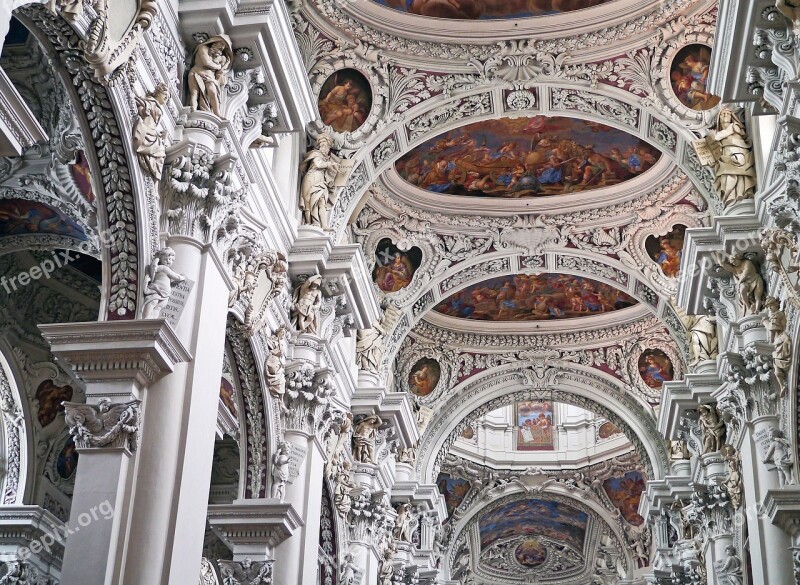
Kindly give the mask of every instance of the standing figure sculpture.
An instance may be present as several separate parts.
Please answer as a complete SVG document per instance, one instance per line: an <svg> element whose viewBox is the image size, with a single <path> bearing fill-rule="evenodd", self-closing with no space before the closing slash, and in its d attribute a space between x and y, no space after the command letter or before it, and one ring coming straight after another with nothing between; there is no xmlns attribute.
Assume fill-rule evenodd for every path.
<svg viewBox="0 0 800 585"><path fill-rule="evenodd" d="M779 390L779 396L782 398L786 395L788 375L792 364L793 346L793 341L786 331L783 331L778 337L775 342L775 346L772 354L774 371Z"/></svg>
<svg viewBox="0 0 800 585"><path fill-rule="evenodd" d="M732 274L736 284L741 315L743 317L760 313L763 307L765 287L763 279L753 261L735 252L726 259L719 255L715 256L720 266Z"/></svg>
<svg viewBox="0 0 800 585"><path fill-rule="evenodd" d="M162 310L166 305L170 297L173 286L187 280L184 276L174 271L171 267L175 259L175 253L171 248L165 247L156 253L145 274L144 297L142 312L142 319L158 318Z"/></svg>
<svg viewBox="0 0 800 585"><path fill-rule="evenodd" d="M375 463L375 444L378 430L384 422L378 415L369 415L357 423L353 436L354 447L353 456L356 461L363 463Z"/></svg>
<svg viewBox="0 0 800 585"><path fill-rule="evenodd" d="M722 569L723 574L727 577L728 583L730 585L743 585L743 578L742 563L736 553L736 548L732 545L728 545L726 548L726 555Z"/></svg>
<svg viewBox="0 0 800 585"><path fill-rule="evenodd" d="M396 510L397 514L395 521L395 525L393 533L395 540L402 542L411 542L411 505L407 503L399 505Z"/></svg>
<svg viewBox="0 0 800 585"><path fill-rule="evenodd" d="M168 97L168 87L163 83L158 83L153 91L144 97L135 96L138 113L137 119L134 123L132 130L133 143L140 166L157 180L161 179L166 153L166 140L161 124L163 109Z"/></svg>
<svg viewBox="0 0 800 585"><path fill-rule="evenodd" d="M726 432L725 423L720 419L715 406L706 405L702 405L698 408L700 425L703 432L703 454L714 453L720 451L724 443Z"/></svg>
<svg viewBox="0 0 800 585"><path fill-rule="evenodd" d="M339 582L340 585L355 585L356 581L354 557L352 553L348 552L345 555L341 563L341 568Z"/></svg>
<svg viewBox="0 0 800 585"><path fill-rule="evenodd" d="M301 173L304 173L300 189L300 207L303 212L303 224L308 225L313 225L326 230L330 230L329 213L335 203L335 188L334 183L340 167L341 159L332 153L333 139L329 134L322 134L317 139L315 148L308 152L301 165Z"/></svg>
<svg viewBox="0 0 800 585"><path fill-rule="evenodd" d="M198 45L195 50L191 68L188 75L189 104L192 111L200 110L210 112L222 119L221 108L221 100L222 92L227 83L227 76L232 66L234 55L230 38L225 33L211 37L206 41Z"/></svg>
<svg viewBox="0 0 800 585"><path fill-rule="evenodd" d="M273 396L280 398L285 394L286 388L286 375L285 368L286 360L284 348L284 340L287 332L285 326L280 326L273 335L267 339L267 347L269 354L265 361L264 369L264 373L268 389Z"/></svg>
<svg viewBox="0 0 800 585"><path fill-rule="evenodd" d="M698 315L696 316L690 316L689 327L692 360L689 366L694 366L703 361L712 360L716 359L718 352L718 341L716 317L708 315Z"/></svg>
<svg viewBox="0 0 800 585"><path fill-rule="evenodd" d="M392 542L390 538L390 542L384 546L381 559L378 577L378 585L393 585L394 567L393 562L396 551L393 540Z"/></svg>
<svg viewBox="0 0 800 585"><path fill-rule="evenodd" d="M711 140L720 151L715 164L716 187L724 205L728 206L740 201L753 197L756 186L756 174L751 144L747 139L745 128L740 118L730 108L723 108L718 114L716 128L708 135L707 140Z"/></svg>
<svg viewBox="0 0 800 585"><path fill-rule="evenodd" d="M792 448L790 443L779 429L771 428L768 435L769 444L763 459L763 463L774 463L778 471L779 485L782 487L786 485L794 485L793 471Z"/></svg>
<svg viewBox="0 0 800 585"><path fill-rule="evenodd" d="M290 460L288 446L284 441L278 445L278 450L273 457L273 461L272 478L273 482L272 487L272 498L283 501L285 497L286 485L289 478L289 464Z"/></svg>
<svg viewBox="0 0 800 585"><path fill-rule="evenodd" d="M766 312L763 318L764 325L768 332L769 336L769 342L775 344L779 335L785 331L787 323L786 313L780 308L780 302L776 297L768 296L764 303Z"/></svg>
<svg viewBox="0 0 800 585"><path fill-rule="evenodd" d="M740 462L736 450L730 445L725 445L723 448L725 458L728 468L728 476L723 484L726 488L731 503L735 510L741 507L743 499L743 488Z"/></svg>
<svg viewBox="0 0 800 585"><path fill-rule="evenodd" d="M342 518L347 519L352 506L352 494L356 487L350 478L350 473L351 467L349 463L345 461L341 466L338 471L335 484L333 498L335 507Z"/></svg>
<svg viewBox="0 0 800 585"><path fill-rule="evenodd" d="M322 302L322 293L321 289L322 277L319 275L313 275L303 282L294 290L293 297L293 304L291 310L292 324L299 332L304 333L317 334L319 326L319 313Z"/></svg>

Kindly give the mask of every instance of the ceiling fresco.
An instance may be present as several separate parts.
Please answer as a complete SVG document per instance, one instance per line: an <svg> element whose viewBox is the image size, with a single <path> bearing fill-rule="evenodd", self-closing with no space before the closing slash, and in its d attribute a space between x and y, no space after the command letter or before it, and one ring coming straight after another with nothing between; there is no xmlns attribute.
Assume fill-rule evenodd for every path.
<svg viewBox="0 0 800 585"><path fill-rule="evenodd" d="M588 526L588 514L563 503L538 499L526 499L511 502L481 516L479 523L481 550L491 547L496 541L516 536L544 536L567 544L577 550L582 550Z"/></svg>
<svg viewBox="0 0 800 585"><path fill-rule="evenodd" d="M600 123L564 117L533 116L476 122L450 131L424 142L399 159L394 166L401 177L408 182L427 191L453 195L479 197L520 198L562 195L615 186L644 173L659 161L660 151L639 138Z"/></svg>
<svg viewBox="0 0 800 585"><path fill-rule="evenodd" d="M373 0L379 4L400 11L428 17L469 20L483 19L487 20L523 18L527 17L544 16L574 11L607 3L611 0Z"/></svg>
<svg viewBox="0 0 800 585"><path fill-rule="evenodd" d="M633 306L638 303L634 298L612 286L583 277L549 273L538 275L513 275L494 278L468 287L452 295L437 305L434 310L442 314L465 319L500 322L548 320L580 317L604 313Z"/></svg>
<svg viewBox="0 0 800 585"><path fill-rule="evenodd" d="M644 523L644 519L638 514L638 510L642 494L646 488L646 478L640 471L631 471L620 477L610 477L603 482L603 488L615 507L617 507L625 520L630 524L638 527Z"/></svg>

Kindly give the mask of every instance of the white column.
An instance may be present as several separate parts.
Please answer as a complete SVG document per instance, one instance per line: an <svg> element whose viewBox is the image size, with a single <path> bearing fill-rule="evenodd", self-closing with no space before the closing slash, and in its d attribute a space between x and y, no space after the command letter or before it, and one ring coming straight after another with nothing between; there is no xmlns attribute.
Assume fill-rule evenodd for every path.
<svg viewBox="0 0 800 585"><path fill-rule="evenodd" d="M132 514L131 488L135 481L136 433L146 415L146 407L136 401L147 398L146 386L167 372L173 371L177 363L190 359L190 355L169 327L161 320L145 321L118 321L40 326L44 336L50 342L53 354L68 363L86 382L87 405L72 404L67 406L67 414L86 416L90 429L97 420L104 420L105 428L92 436L82 437L76 441L80 455L69 525L72 532L66 542L61 581L62 585L107 584L118 583L123 567L126 536ZM109 441L103 437L107 429L121 420L113 404L130 403L125 413L127 429ZM97 405L102 400L110 400L112 404L105 414Z"/></svg>

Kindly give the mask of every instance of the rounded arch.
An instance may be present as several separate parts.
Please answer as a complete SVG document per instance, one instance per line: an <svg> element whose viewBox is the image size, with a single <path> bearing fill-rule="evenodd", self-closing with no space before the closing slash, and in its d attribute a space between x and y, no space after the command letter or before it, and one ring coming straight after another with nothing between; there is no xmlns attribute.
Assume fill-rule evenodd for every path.
<svg viewBox="0 0 800 585"><path fill-rule="evenodd" d="M7 341L3 340L0 344L0 450L4 455L3 468L0 472L0 504L9 505L28 504L34 488L32 479L35 475L35 461L33 455L33 437L30 431L33 427L32 418L27 397L16 381L22 379L15 367L15 361L8 356L13 355Z"/></svg>
<svg viewBox="0 0 800 585"><path fill-rule="evenodd" d="M664 441L657 428L657 422L653 414L622 388L619 382L609 375L559 358L557 352L542 351L539 359L515 362L490 369L452 388L452 395L438 410L436 420L426 430L420 442L416 471L417 480L423 483L434 483L439 469L451 445L467 425L479 417L499 407L514 401L535 399L541 397L557 402L572 404L601 415L617 425L631 442L638 453L650 479L655 480L665 477L669 470L669 458Z"/></svg>

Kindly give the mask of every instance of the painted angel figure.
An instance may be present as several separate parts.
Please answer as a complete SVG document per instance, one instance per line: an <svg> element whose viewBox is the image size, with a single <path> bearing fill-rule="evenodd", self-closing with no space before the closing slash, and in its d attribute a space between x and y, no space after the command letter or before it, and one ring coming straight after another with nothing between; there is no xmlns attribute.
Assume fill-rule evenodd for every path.
<svg viewBox="0 0 800 585"><path fill-rule="evenodd" d="M175 258L175 253L171 248L165 247L156 253L145 275L144 298L142 313L142 319L149 319L158 318L162 310L167 303L174 285L185 282L186 278L171 268Z"/></svg>
<svg viewBox="0 0 800 585"><path fill-rule="evenodd" d="M335 204L335 188L334 183L340 167L342 159L332 153L333 139L329 134L322 134L317 138L315 148L308 152L301 165L301 173L304 173L300 189L300 207L303 212L303 224L308 225L313 225L326 230L330 230L329 219L329 212Z"/></svg>
<svg viewBox="0 0 800 585"><path fill-rule="evenodd" d="M166 141L161 124L163 109L168 97L168 87L163 83L159 83L152 92L144 97L135 96L138 113L138 117L132 129L133 143L140 166L157 180L161 179L166 153Z"/></svg>
<svg viewBox="0 0 800 585"><path fill-rule="evenodd" d="M239 563L234 561L219 560L220 574L222 578L222 585L259 585L272 582L272 561L259 562L255 562L248 558L246 558Z"/></svg>
<svg viewBox="0 0 800 585"><path fill-rule="evenodd" d="M139 405L141 401L135 400L123 403L114 404L107 398L101 398L96 405L68 402L62 402L65 409L65 419L68 426L78 448L101 447L110 445L116 447L128 447L132 451L136 450L137 444L136 438L139 426Z"/></svg>
<svg viewBox="0 0 800 585"><path fill-rule="evenodd" d="M227 83L227 76L232 66L234 55L231 41L227 34L219 34L211 37L206 41L198 45L193 56L192 66L188 75L188 86L190 107L192 111L200 110L210 112L222 119L221 108L221 99L222 91Z"/></svg>

